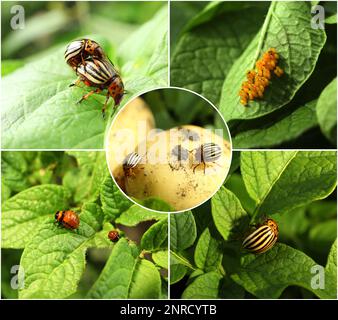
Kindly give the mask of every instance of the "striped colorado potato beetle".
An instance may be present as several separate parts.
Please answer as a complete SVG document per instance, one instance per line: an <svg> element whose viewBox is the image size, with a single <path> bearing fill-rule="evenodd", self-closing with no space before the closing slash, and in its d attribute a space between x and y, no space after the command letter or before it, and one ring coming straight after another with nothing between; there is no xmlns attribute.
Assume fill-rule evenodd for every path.
<svg viewBox="0 0 338 320"><path fill-rule="evenodd" d="M198 163L193 168L193 172L195 173L196 168L203 164L204 168L204 175L207 164L208 163L214 163L221 157L222 153L222 149L218 144L212 143L205 143L196 149L195 158L195 159Z"/></svg>
<svg viewBox="0 0 338 320"><path fill-rule="evenodd" d="M119 235L118 231L114 230L110 230L112 231L109 231L108 235L108 239L112 242L117 242L119 239Z"/></svg>
<svg viewBox="0 0 338 320"><path fill-rule="evenodd" d="M90 58L86 60L86 66L80 64L77 69L77 74L79 75L79 79L73 85L78 85L82 81L88 86L97 87L97 89L91 91L82 97L79 103L86 99L90 96L95 93L99 93L106 88L108 91L106 96L106 100L102 109L102 113L104 116L109 97L113 97L115 104L115 108L119 105L122 99L125 92L124 89L124 85L120 76L117 71L114 67L108 60L104 59L94 59Z"/></svg>
<svg viewBox="0 0 338 320"><path fill-rule="evenodd" d="M122 165L125 177L128 177L133 176L133 171L140 162L141 162L142 158L140 155L135 152L133 152L126 156L126 157L124 160Z"/></svg>
<svg viewBox="0 0 338 320"><path fill-rule="evenodd" d="M273 219L268 219L262 224L257 226L255 231L254 231L245 238L242 244L242 247L252 253L257 254L263 253L272 248L277 241L279 232L277 223Z"/></svg>
<svg viewBox="0 0 338 320"><path fill-rule="evenodd" d="M68 45L64 54L65 59L67 64L71 66L75 71L80 64L86 66L86 62L85 60L89 57L95 58L97 59L101 59L105 57L105 55L102 49L98 43L92 40L88 39L77 40L73 41Z"/></svg>
<svg viewBox="0 0 338 320"><path fill-rule="evenodd" d="M80 221L79 217L77 213L71 210L66 210L64 211L57 211L55 215L55 219L57 223L67 229L74 230L78 228L80 223Z"/></svg>

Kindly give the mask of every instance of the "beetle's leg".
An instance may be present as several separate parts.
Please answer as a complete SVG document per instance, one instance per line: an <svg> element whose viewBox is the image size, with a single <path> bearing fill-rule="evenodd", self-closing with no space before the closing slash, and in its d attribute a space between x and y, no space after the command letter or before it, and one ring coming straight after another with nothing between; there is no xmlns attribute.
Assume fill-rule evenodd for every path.
<svg viewBox="0 0 338 320"><path fill-rule="evenodd" d="M82 51L81 53L81 60L84 67L84 71L86 72L86 63L83 57Z"/></svg>
<svg viewBox="0 0 338 320"><path fill-rule="evenodd" d="M205 172L206 167L206 163L204 162L203 161L204 169L204 176L205 174L206 170Z"/></svg>
<svg viewBox="0 0 338 320"><path fill-rule="evenodd" d="M76 86L78 86L80 84L81 80L79 79L78 78L75 82L70 84L69 87Z"/></svg>
<svg viewBox="0 0 338 320"><path fill-rule="evenodd" d="M110 96L109 93L108 91L104 105L101 112L102 112L102 117L105 118L105 113L107 106L108 101Z"/></svg>
<svg viewBox="0 0 338 320"><path fill-rule="evenodd" d="M194 166L193 168L193 172L195 175L195 172L196 168L201 164L198 164Z"/></svg>
<svg viewBox="0 0 338 320"><path fill-rule="evenodd" d="M110 117L112 118L114 115L116 111L118 106L115 105L113 108L113 112L112 112Z"/></svg>
<svg viewBox="0 0 338 320"><path fill-rule="evenodd" d="M106 58L108 59L111 64L115 67L113 62L112 62L108 56Z"/></svg>
<svg viewBox="0 0 338 320"><path fill-rule="evenodd" d="M80 103L84 100L88 99L92 94L96 93L100 93L101 91L101 89L99 88L95 89L97 90L93 90L88 93L81 98L77 103Z"/></svg>

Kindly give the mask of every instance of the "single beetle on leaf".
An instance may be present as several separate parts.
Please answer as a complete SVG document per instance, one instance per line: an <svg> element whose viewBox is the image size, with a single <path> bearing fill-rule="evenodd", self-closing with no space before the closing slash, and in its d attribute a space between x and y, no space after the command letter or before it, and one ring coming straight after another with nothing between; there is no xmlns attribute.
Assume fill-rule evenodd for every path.
<svg viewBox="0 0 338 320"><path fill-rule="evenodd" d="M55 215L55 220L61 225L67 229L74 230L78 228L80 223L79 215L75 212L71 210L67 210L63 211L57 211Z"/></svg>
<svg viewBox="0 0 338 320"><path fill-rule="evenodd" d="M108 236L109 240L113 242L117 242L119 239L119 232L116 230L111 230L110 232L109 230Z"/></svg>
<svg viewBox="0 0 338 320"><path fill-rule="evenodd" d="M243 248L247 250L252 253L258 254L263 253L272 248L277 241L279 232L277 223L272 219L267 219L264 223L256 226L256 230L249 234L244 240L242 244Z"/></svg>
<svg viewBox="0 0 338 320"><path fill-rule="evenodd" d="M99 60L94 58L88 58L85 65L81 63L77 68L77 72L79 79L75 83L71 85L78 85L82 81L85 85L93 87L97 87L97 89L91 91L82 97L79 102L80 103L95 93L99 93L106 88L107 90L106 100L102 109L102 114L104 116L109 98L110 97L114 98L115 108L119 105L122 99L125 92L124 89L124 85L120 76L118 72L115 68L107 59L103 59Z"/></svg>

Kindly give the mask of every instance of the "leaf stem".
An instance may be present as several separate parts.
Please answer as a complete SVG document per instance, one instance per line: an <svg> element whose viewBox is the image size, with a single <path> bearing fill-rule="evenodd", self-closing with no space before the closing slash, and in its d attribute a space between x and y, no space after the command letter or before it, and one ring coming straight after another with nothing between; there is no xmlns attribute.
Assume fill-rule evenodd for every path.
<svg viewBox="0 0 338 320"><path fill-rule="evenodd" d="M277 2L275 1L273 1L270 6L266 17L264 23L260 32L260 36L257 48L254 59L252 68L256 67L255 66L255 64L259 57L260 53L262 49L268 27L272 17L275 6Z"/></svg>
<svg viewBox="0 0 338 320"><path fill-rule="evenodd" d="M170 250L170 254L172 254L180 263L181 261L181 264L186 266L191 269L195 271L197 269L195 268L194 268L192 264L185 258Z"/></svg>
<svg viewBox="0 0 338 320"><path fill-rule="evenodd" d="M224 278L226 275L226 273L222 264L221 264L218 270L219 270L219 271Z"/></svg>

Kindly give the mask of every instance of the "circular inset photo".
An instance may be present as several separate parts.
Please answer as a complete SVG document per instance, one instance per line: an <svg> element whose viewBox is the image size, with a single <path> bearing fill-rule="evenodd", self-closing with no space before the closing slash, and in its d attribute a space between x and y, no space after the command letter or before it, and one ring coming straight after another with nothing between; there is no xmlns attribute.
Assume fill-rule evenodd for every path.
<svg viewBox="0 0 338 320"><path fill-rule="evenodd" d="M231 140L228 128L218 110L204 98L193 92L179 88L162 88L145 93L129 102L117 115L113 121L108 133L106 142L108 166L113 179L126 196L138 204L148 209L166 212L179 212L189 210L203 203L213 196L224 182L230 168L232 153Z"/></svg>

